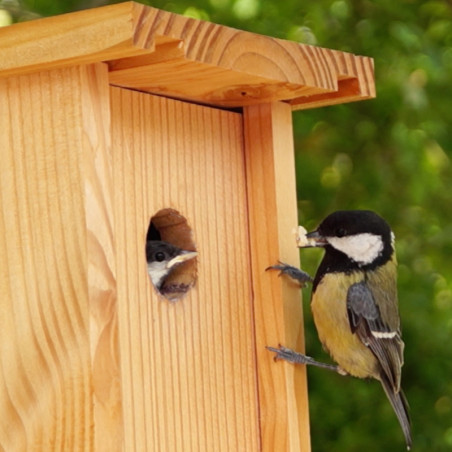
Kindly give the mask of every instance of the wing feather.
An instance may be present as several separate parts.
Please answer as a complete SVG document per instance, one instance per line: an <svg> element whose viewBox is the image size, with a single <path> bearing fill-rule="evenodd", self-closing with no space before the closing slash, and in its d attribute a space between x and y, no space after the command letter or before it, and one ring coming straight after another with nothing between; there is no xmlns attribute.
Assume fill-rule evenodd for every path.
<svg viewBox="0 0 452 452"><path fill-rule="evenodd" d="M370 348L380 363L383 374L396 392L400 390L401 367L403 363L403 343L401 339L399 330L391 328L389 324L382 316L379 304L375 297L373 292L366 281L362 281L352 285L349 289L347 295L347 310L350 326L352 333L357 334L360 339L366 346Z"/></svg>

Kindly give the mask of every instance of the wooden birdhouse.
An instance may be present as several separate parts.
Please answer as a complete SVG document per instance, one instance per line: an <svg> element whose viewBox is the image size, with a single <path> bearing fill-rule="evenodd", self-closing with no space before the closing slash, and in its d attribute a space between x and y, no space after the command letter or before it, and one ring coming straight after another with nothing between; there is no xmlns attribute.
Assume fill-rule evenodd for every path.
<svg viewBox="0 0 452 452"><path fill-rule="evenodd" d="M0 284L1 450L14 451L231 451L309 451L310 445L305 367L275 362L264 346L282 344L304 350L300 289L265 269L279 260L298 265L298 253L292 231L297 225L297 216L291 111L374 97L372 59L262 36L180 16L132 2L119 4L0 28ZM155 290L147 274L145 239L153 236L199 254L181 267L174 283L184 287L183 297L164 297Z"/></svg>

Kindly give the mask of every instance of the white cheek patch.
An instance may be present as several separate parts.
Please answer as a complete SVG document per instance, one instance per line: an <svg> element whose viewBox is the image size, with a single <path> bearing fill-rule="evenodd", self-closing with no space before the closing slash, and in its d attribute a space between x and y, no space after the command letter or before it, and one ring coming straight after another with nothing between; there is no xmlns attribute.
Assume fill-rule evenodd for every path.
<svg viewBox="0 0 452 452"><path fill-rule="evenodd" d="M165 261L164 263L155 261L147 265L149 275L155 287L158 287L162 279L166 274L167 270Z"/></svg>
<svg viewBox="0 0 452 452"><path fill-rule="evenodd" d="M369 233L364 233L355 235L340 237L327 237L328 243L336 249L342 252L359 264L368 264L372 262L380 255L383 250L383 242L381 236Z"/></svg>

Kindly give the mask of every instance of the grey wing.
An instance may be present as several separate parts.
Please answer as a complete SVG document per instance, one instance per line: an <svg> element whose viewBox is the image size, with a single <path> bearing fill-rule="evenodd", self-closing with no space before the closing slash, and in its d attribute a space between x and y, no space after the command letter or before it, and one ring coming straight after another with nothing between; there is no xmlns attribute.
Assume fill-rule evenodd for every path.
<svg viewBox="0 0 452 452"><path fill-rule="evenodd" d="M365 281L353 284L349 289L347 295L347 311L352 333L357 334L361 341L372 350L379 362L383 373L395 391L400 390L400 385L401 367L403 363L403 343L401 339L399 330L391 328L388 323L382 316L380 307L372 291Z"/></svg>

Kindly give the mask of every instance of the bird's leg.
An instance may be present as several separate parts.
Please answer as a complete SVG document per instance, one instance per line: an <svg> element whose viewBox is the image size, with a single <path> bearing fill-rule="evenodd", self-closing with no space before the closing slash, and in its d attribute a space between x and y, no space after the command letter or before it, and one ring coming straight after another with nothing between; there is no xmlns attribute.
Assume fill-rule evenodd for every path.
<svg viewBox="0 0 452 452"><path fill-rule="evenodd" d="M319 362L308 356L297 352L291 349L279 345L279 348L277 348L266 346L267 350L275 353L274 360L283 360L297 364L313 365L314 366L330 370L338 373L342 375L346 375L347 374L343 369L338 366Z"/></svg>
<svg viewBox="0 0 452 452"><path fill-rule="evenodd" d="M313 280L311 276L305 272L297 268L279 261L279 264L272 266L266 268L266 270L280 270L279 276L286 275L298 283L302 287L304 287L306 283L311 282Z"/></svg>

